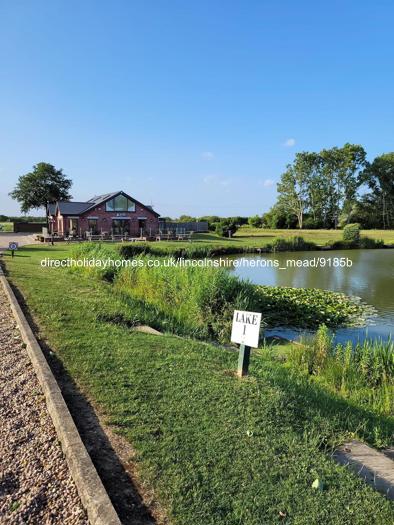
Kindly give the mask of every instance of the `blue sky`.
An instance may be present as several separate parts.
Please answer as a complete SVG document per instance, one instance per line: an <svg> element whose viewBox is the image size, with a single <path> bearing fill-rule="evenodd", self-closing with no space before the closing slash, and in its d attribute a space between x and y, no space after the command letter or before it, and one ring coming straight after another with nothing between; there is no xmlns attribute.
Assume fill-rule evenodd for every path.
<svg viewBox="0 0 394 525"><path fill-rule="evenodd" d="M62 169L75 182L71 193L79 201L96 194L122 189L154 208L163 215L193 214L248 215L265 212L275 201L275 184L296 151L319 149L350 142L363 144L370 159L381 153L394 150L394 41L392 35L394 8L393 1L240 1L120 0L110 1L3 0L0 5L0 213L19 213L19 206L7 196L20 175L29 171L34 163L47 161Z"/></svg>

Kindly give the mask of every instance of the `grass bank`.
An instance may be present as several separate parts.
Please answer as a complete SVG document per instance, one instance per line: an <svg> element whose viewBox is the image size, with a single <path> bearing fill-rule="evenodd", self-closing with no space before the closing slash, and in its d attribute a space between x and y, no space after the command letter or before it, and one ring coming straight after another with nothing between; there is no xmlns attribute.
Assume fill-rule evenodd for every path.
<svg viewBox="0 0 394 525"><path fill-rule="evenodd" d="M392 343L366 343L353 347L350 342L345 348L340 345L334 346L332 338L324 322L334 326L359 321L365 307L342 294L318 289L311 289L265 286L257 286L233 276L224 268L179 267L165 265L176 261L162 257L152 260L160 266L149 267L147 263L153 261L145 256L138 256L133 262L134 266L120 269L111 277L114 294L127 304L134 313L133 324L142 322L173 333L226 343L230 340L233 311L237 309L262 312L265 325L293 326L314 328L320 327L313 339L295 347L288 357L287 363L314 378L318 378L324 385L358 404L387 415L394 414L394 352ZM86 244L73 248L72 253L75 258L96 259L103 260L116 250L111 247L94 244ZM106 270L88 268L81 271L99 278L107 277ZM117 315L113 318L106 316L105 321L131 325L129 321Z"/></svg>
<svg viewBox="0 0 394 525"><path fill-rule="evenodd" d="M257 286L232 275L224 268L170 266L175 260L162 257L156 257L157 267L147 265L153 260L144 255L138 255L134 260L135 266L119 269L85 268L81 271L114 281L114 290L126 301L143 303L138 315L141 321L178 334L208 339L229 340L232 318L234 309L248 310L261 312L265 323L270 326L287 325L304 328L317 328L322 322L332 327L348 324L356 324L364 316L365 306L340 293L321 290L264 286ZM123 253L125 246L115 247L96 243L90 244L86 243L73 247L71 253L75 259L98 260L117 258L118 250Z"/></svg>
<svg viewBox="0 0 394 525"><path fill-rule="evenodd" d="M6 257L6 267L11 281L22 293L43 338L47 341L70 374L99 407L108 423L134 445L139 475L163 505L173 525L257 525L281 522L294 524L323 523L329 525L391 523L394 519L394 506L345 469L333 463L329 456L331 447L349 437L357 437L373 443L389 444L394 429L394 421L361 408L310 382L303 374L295 373L273 358L268 350L253 353L249 379L239 381L233 375L237 360L236 354L208 344L169 335L160 337L133 332L126 325L106 322L105 315L132 318L131 306L125 304L114 295L110 284L60 269L41 268L38 261L45 257L64 257L67 253L59 246L51 247L23 247L14 259ZM311 486L316 479L322 480L323 490L316 490Z"/></svg>
<svg viewBox="0 0 394 525"><path fill-rule="evenodd" d="M235 237L231 239L227 239L211 234L198 234L194 237L193 242L163 241L153 243L142 242L124 243L119 248L121 256L130 258L140 254L147 254L159 256L168 256L192 258L216 257L230 255L253 253L268 253L322 250L377 248L383 248L387 247L382 240L361 236L360 245L356 246L342 241L339 236L337 240L332 239L323 244L306 239L299 235L287 235L285 230L280 236L270 235L240 237Z"/></svg>

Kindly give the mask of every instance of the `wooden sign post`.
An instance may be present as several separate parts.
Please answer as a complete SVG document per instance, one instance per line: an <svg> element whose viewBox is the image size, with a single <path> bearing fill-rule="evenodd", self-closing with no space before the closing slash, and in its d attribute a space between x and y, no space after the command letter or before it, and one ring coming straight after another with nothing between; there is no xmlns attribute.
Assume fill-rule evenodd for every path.
<svg viewBox="0 0 394 525"><path fill-rule="evenodd" d="M238 363L238 369L237 373L239 377L247 375L249 366L251 348L257 348L259 343L259 339L261 320L261 313L242 311L238 311L234 311L231 337L231 341L240 344L239 358Z"/></svg>

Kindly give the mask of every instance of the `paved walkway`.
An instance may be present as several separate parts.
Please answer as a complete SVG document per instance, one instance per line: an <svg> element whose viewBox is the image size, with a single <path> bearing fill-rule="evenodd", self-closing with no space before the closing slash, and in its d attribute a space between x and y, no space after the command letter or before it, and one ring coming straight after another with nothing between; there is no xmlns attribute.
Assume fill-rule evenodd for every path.
<svg viewBox="0 0 394 525"><path fill-rule="evenodd" d="M0 251L8 249L9 243L10 242L14 241L18 242L19 246L23 246L24 245L37 243L39 241L35 241L36 234L19 233L5 232L0 232Z"/></svg>
<svg viewBox="0 0 394 525"><path fill-rule="evenodd" d="M3 288L0 283L0 479L0 523L20 525L24 524L37 525L87 525L88 521L62 453L52 421L48 413L42 392L26 351Z"/></svg>

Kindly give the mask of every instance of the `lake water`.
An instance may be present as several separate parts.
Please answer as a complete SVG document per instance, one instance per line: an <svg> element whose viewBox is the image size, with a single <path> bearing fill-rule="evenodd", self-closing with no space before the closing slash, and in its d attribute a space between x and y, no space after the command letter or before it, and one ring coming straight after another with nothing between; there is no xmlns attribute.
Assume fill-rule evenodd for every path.
<svg viewBox="0 0 394 525"><path fill-rule="evenodd" d="M374 339L388 339L394 335L394 249L385 250L346 250L280 253L237 257L231 258L242 266L232 269L235 274L256 284L294 287L317 288L342 292L347 295L359 297L366 303L375 307L378 313L364 328L342 328L336 330L335 338L339 343L350 339L354 341L361 340L367 337ZM266 330L266 335L279 335L290 338L299 337L301 332L285 327ZM318 259L327 266L318 268L303 266L297 268L297 264L310 265ZM348 267L334 267L335 261L348 264ZM269 267L252 267L247 264L261 264L272 265ZM275 263L279 267L272 267Z"/></svg>

